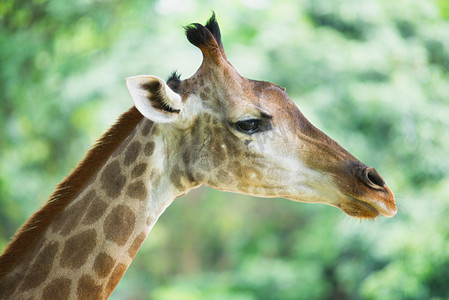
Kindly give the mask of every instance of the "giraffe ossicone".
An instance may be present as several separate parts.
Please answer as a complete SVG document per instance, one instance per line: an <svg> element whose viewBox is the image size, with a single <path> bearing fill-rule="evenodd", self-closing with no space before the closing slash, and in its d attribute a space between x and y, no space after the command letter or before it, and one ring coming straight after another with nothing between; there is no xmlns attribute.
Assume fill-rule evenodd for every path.
<svg viewBox="0 0 449 300"><path fill-rule="evenodd" d="M188 41L200 49L203 55L203 63L192 77L182 80L174 73L167 82L158 77L145 75L127 78L126 83L135 106L123 114L88 153L77 167L57 188L46 205L33 215L18 231L0 258L0 299L37 299L53 297L65 299L107 299L117 285L158 218L174 199L201 185L207 185L216 189L264 197L281 197L300 202L325 203L339 208L350 216L362 218L374 218L381 214L390 217L397 213L393 194L379 174L359 161L337 143L315 127L307 120L281 87L271 83L244 78L234 68L228 60L224 50L218 25L214 14L206 25L193 24L185 28Z"/></svg>

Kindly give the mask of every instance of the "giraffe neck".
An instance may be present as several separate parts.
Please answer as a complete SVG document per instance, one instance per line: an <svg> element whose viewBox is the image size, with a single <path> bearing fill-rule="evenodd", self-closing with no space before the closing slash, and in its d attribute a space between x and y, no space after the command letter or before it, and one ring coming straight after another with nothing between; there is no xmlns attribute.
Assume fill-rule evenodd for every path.
<svg viewBox="0 0 449 300"><path fill-rule="evenodd" d="M59 213L16 264L0 281L0 299L5 293L6 298L24 298L48 299L59 295L72 299L103 299L108 297L124 274L151 229L159 217L176 197L186 192L189 186L186 180L176 176L180 168L175 156L166 155L167 142L157 131L158 127L146 119L142 119L138 124L98 169L65 208Z"/></svg>

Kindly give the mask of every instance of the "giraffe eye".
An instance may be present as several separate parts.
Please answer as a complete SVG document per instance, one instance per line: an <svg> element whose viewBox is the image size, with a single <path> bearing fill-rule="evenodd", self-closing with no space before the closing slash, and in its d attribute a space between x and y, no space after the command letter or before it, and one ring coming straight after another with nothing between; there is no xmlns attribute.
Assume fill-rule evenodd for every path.
<svg viewBox="0 0 449 300"><path fill-rule="evenodd" d="M236 128L240 131L247 134L252 134L260 131L260 123L261 121L257 119L247 119L249 120L238 121L236 124Z"/></svg>

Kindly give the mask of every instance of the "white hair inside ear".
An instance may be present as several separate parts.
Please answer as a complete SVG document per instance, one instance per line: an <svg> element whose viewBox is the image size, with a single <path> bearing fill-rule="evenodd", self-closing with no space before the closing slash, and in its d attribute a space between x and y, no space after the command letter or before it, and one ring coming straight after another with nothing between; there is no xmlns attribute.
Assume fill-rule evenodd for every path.
<svg viewBox="0 0 449 300"><path fill-rule="evenodd" d="M182 98L169 87L164 80L156 76L144 75L140 75L138 76L128 77L126 80L126 84L135 105L139 112L148 119L158 123L169 123L175 121L179 116L183 106Z"/></svg>

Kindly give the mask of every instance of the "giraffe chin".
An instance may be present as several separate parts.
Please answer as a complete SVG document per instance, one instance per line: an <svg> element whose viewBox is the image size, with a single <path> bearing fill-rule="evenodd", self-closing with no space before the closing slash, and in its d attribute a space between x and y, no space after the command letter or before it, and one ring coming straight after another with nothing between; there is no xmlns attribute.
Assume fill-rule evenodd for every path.
<svg viewBox="0 0 449 300"><path fill-rule="evenodd" d="M337 205L340 209L348 215L356 218L365 219L373 219L381 215L387 217L391 217L396 214L396 210L387 209L384 205L375 203L371 204L348 195L346 194L347 200Z"/></svg>
<svg viewBox="0 0 449 300"><path fill-rule="evenodd" d="M354 198L350 197L351 198L352 198L350 201L341 203L341 204L337 206L344 212L348 215L352 217L364 219L373 219L379 216L380 214L378 210L372 205Z"/></svg>

